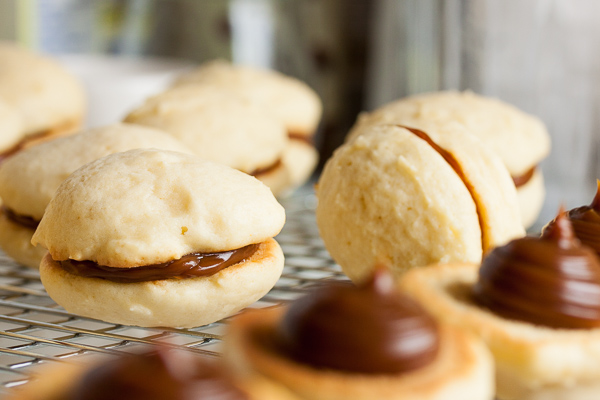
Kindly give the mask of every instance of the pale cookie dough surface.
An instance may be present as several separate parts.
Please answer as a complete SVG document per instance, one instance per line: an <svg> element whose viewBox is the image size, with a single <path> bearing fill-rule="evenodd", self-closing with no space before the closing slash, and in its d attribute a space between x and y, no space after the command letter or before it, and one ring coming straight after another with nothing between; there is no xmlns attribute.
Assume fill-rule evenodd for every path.
<svg viewBox="0 0 600 400"><path fill-rule="evenodd" d="M0 42L0 97L18 111L22 119L24 134L31 134L46 130L68 122L81 120L85 111L85 96L83 88L79 81L57 62L51 59L31 52L8 42Z"/></svg>
<svg viewBox="0 0 600 400"><path fill-rule="evenodd" d="M150 327L175 327L190 328L211 323L231 315L258 300L272 288L282 273L284 257L280 247L275 240L269 239L259 247L255 254L246 260L228 267L208 277L160 280L132 283L122 283L96 278L78 276L67 272L55 261L49 255L44 258L40 267L40 276L46 290L52 299L72 313L113 323Z"/></svg>
<svg viewBox="0 0 600 400"><path fill-rule="evenodd" d="M3 163L0 169L0 196L4 201L5 206L19 214L31 217L39 221L56 190L69 175L81 166L110 154L140 148L153 148L190 153L190 149L171 136L158 130L131 124L115 124L85 131L78 134L58 139L35 146L20 152Z"/></svg>
<svg viewBox="0 0 600 400"><path fill-rule="evenodd" d="M269 167L279 160L288 140L286 130L282 123L270 115L269 110L262 109L230 90L225 90L213 86L187 85L174 88L150 98L140 107L132 112L126 117L125 121L161 129L179 139L196 154L208 160L223 164L250 174L258 169Z"/></svg>
<svg viewBox="0 0 600 400"><path fill-rule="evenodd" d="M23 123L20 116L16 110L0 98L0 152L10 149L14 145L23 137Z"/></svg>
<svg viewBox="0 0 600 400"><path fill-rule="evenodd" d="M273 331L281 316L282 309L248 311L234 319L226 337L224 355L225 359L237 374L250 377L257 376L263 377L286 387L301 399L310 400L369 400L373 399L388 400L491 400L493 395L493 369L491 356L479 340L454 328L442 326L440 330L440 349L435 359L428 365L408 373L387 375L346 373L328 369L318 369L295 361L261 345L256 339L256 332Z"/></svg>
<svg viewBox="0 0 600 400"><path fill-rule="evenodd" d="M205 64L194 70L181 76L175 82L174 86L181 86L195 84L208 85L233 91L244 98L258 105L262 109L267 110L284 124L288 131L296 134L309 135L313 134L321 116L322 108L320 100L316 93L305 83L272 70L264 70L243 66L235 66L223 61L214 61Z"/></svg>
<svg viewBox="0 0 600 400"><path fill-rule="evenodd" d="M31 246L31 238L35 230L13 222L7 218L4 212L0 211L0 244L4 252L19 263L31 268L38 269L42 258L48 251L40 245L36 246Z"/></svg>
<svg viewBox="0 0 600 400"><path fill-rule="evenodd" d="M448 91L416 95L390 103L370 113L361 114L349 135L350 139L360 135L369 125L385 123L396 123L418 128L424 123L436 122L443 124L454 121L462 124L500 156L512 176L522 175L546 157L550 150L550 139L545 127L541 120L499 100L478 95L468 91L462 92Z"/></svg>
<svg viewBox="0 0 600 400"><path fill-rule="evenodd" d="M377 260L390 260L397 274L406 269L438 262L462 261L467 260L475 262L481 259L482 252L525 234L520 221L515 189L506 170L499 159L457 123L427 129L426 134L440 147L452 155L461 171L459 175L434 147L408 130L397 126L389 125L373 126L370 131L341 147L326 165L317 188L319 203L317 209L317 222L327 249L352 280L358 280L372 269Z"/></svg>
<svg viewBox="0 0 600 400"><path fill-rule="evenodd" d="M517 399L522 400L591 399L600 394L600 387L597 383L600 378L600 329L571 330L567 329L554 329L503 318L475 305L470 297L470 290L477 279L478 265L465 264L433 265L432 266L408 272L400 281L401 288L418 301L431 313L441 320L456 325L481 337L493 353L496 364L499 398L510 400Z"/></svg>
<svg viewBox="0 0 600 400"><path fill-rule="evenodd" d="M283 153L282 162L289 175L289 183L287 188L288 192L300 186L310 178L318 162L319 156L318 152L314 146L299 140L290 140L288 145Z"/></svg>
<svg viewBox="0 0 600 400"><path fill-rule="evenodd" d="M285 221L284 209L275 199L269 188L251 176L222 165L203 160L195 156L176 152L139 149L110 155L86 165L76 171L62 183L49 205L32 240L33 245L39 243L49 250L55 260L88 260L111 267L131 267L165 262L193 252L211 252L237 249L249 244L262 242L278 234Z"/></svg>

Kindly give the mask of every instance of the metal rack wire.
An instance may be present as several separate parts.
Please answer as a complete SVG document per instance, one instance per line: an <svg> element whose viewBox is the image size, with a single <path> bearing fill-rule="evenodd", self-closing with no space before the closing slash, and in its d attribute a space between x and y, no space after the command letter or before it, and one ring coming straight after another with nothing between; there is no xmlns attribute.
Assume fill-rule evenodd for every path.
<svg viewBox="0 0 600 400"><path fill-rule="evenodd" d="M20 266L0 252L0 396L33 378L42 365L55 362L63 362L72 357L82 358L102 354L115 354L139 350L143 347L157 342L207 356L218 356L222 337L228 320L192 329L142 328L108 323L71 314L54 303L44 290L36 271ZM283 274L276 285L266 296L250 307L266 307L290 301L302 294L309 287L324 279L345 279L339 267L331 260L318 234L314 214L316 199L310 188L306 187L283 202L287 215L286 225L277 238L287 258Z"/></svg>

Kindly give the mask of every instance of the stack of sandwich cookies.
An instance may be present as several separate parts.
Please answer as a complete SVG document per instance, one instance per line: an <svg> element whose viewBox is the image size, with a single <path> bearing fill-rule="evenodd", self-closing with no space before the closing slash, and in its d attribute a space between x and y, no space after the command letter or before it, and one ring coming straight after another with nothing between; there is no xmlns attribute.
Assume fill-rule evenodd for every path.
<svg viewBox="0 0 600 400"><path fill-rule="evenodd" d="M49 252L40 265L40 275L48 294L69 312L116 323L144 326L193 327L217 321L256 301L272 288L282 272L283 254L278 244L271 238L279 233L285 221L284 211L267 187L253 177L219 164L212 163L191 155L157 150L134 150L107 156L81 167L62 183L49 205L31 241L46 247Z"/></svg>
<svg viewBox="0 0 600 400"><path fill-rule="evenodd" d="M409 272L400 281L401 286L433 314L443 320L479 335L486 343L494 355L496 364L497 395L500 400L539 400L554 399L587 400L597 399L600 394L599 374L600 364L600 264L594 251L574 238L570 221L562 212L541 238L529 237L515 240L490 252L483 261L482 265L462 264L437 265Z"/></svg>
<svg viewBox="0 0 600 400"><path fill-rule="evenodd" d="M14 108L20 117L22 126L19 139L13 142L11 147L0 154L0 158L4 158L5 153L11 154L22 148L63 135L72 133L80 128L85 110L85 95L82 85L74 77L55 61L37 54L32 53L11 43L5 42L0 42L0 98Z"/></svg>
<svg viewBox="0 0 600 400"><path fill-rule="evenodd" d="M184 152L189 152L185 146L170 135L154 129L128 124L116 124L82 132L78 134L58 139L23 150L3 163L0 169L0 197L5 200L0 212L0 245L6 253L20 263L33 268L38 268L41 260L46 253L44 247L31 245L31 238L47 206L59 185L74 171L85 164L110 154L138 148L154 148Z"/></svg>
<svg viewBox="0 0 600 400"><path fill-rule="evenodd" d="M354 282L360 281L369 274L369 269L379 258L389 260L395 273L399 274L408 268L417 267L437 262L463 261L480 262L483 252L525 234L520 221L515 189L506 170L497 156L490 151L458 124L448 124L421 130L391 125L370 126L370 131L343 145L326 164L317 187L318 204L316 214L319 231L330 254Z"/></svg>
<svg viewBox="0 0 600 400"><path fill-rule="evenodd" d="M455 328L435 322L421 307L396 290L391 276L384 270L378 270L372 277L358 287L347 284L329 283L293 303L286 309L254 310L246 312L233 320L225 342L225 358L237 375L249 378L258 377L284 386L300 399L320 400L367 399L396 400L491 400L493 393L493 369L490 355L478 339Z"/></svg>
<svg viewBox="0 0 600 400"><path fill-rule="evenodd" d="M312 141L321 115L321 103L316 93L304 83L277 72L233 65L222 61L214 61L206 64L182 76L174 83L175 93L178 89L187 88L190 95L196 91L201 99L206 91L215 90L233 98L237 98L246 104L251 104L262 113L282 124L288 139L283 150L280 154L279 161L284 173L267 175L264 173L257 177L270 186L277 195L284 194L305 182L310 176L318 160L318 154ZM128 116L129 121L141 123L160 124L155 117L153 121L140 109ZM235 118L235 114L231 112L225 113L213 112L211 118L215 121L219 118ZM250 139L260 141L256 131L246 122L240 129L250 129ZM199 134L210 135L212 140L220 141L219 136L210 130L210 125L208 131ZM278 141L279 137L272 137L272 141ZM205 130L204 126L196 129Z"/></svg>
<svg viewBox="0 0 600 400"><path fill-rule="evenodd" d="M527 228L534 223L541 209L545 193L542 174L537 165L548 155L550 148L550 139L545 127L539 119L498 100L477 95L471 92L454 92L450 91L424 94L410 97L388 104L370 113L362 113L348 136L349 141L362 134L373 124L399 124L419 128L424 124L456 122L461 123L499 156L510 173L517 190L523 225Z"/></svg>

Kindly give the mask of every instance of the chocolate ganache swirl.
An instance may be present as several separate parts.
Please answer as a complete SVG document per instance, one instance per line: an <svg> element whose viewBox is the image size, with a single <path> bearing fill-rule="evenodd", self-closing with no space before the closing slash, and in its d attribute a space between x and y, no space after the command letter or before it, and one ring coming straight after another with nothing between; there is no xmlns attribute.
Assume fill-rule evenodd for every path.
<svg viewBox="0 0 600 400"><path fill-rule="evenodd" d="M600 327L600 264L593 250L583 245L574 237L572 225L564 212L560 212L554 223L546 229L541 238L527 237L511 241L508 245L493 249L484 259L479 273L479 278L473 289L474 298L477 303L506 318L519 320L554 328L577 329Z"/></svg>
<svg viewBox="0 0 600 400"><path fill-rule="evenodd" d="M65 400L104 400L108 399L151 400L248 400L249 396L237 387L219 367L200 358L186 353L175 354L163 348L145 354L127 355L111 360L91 369L74 386Z"/></svg>
<svg viewBox="0 0 600 400"><path fill-rule="evenodd" d="M417 304L407 297L395 291L392 277L387 270L377 269L372 279L359 287L348 284L330 284L292 303L278 328L277 335L282 352L294 360L316 367L356 373L375 374L395 374L409 371L428 365L436 356L439 345L438 329L434 320Z"/></svg>
<svg viewBox="0 0 600 400"><path fill-rule="evenodd" d="M597 191L595 196L590 205L579 207L568 211L567 213L572 224L575 236L584 244L590 247L600 256L600 181L597 181ZM544 229L544 231L553 225L556 221L552 221Z"/></svg>

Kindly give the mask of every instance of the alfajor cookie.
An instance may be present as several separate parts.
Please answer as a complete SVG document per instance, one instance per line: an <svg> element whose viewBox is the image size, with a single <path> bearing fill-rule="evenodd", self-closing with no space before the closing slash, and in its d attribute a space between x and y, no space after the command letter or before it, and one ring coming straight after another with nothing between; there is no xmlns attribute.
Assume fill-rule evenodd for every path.
<svg viewBox="0 0 600 400"><path fill-rule="evenodd" d="M534 116L525 113L513 106L493 98L481 96L468 91L462 92L449 91L416 95L399 100L383 106L373 112L361 114L348 136L348 140L359 136L373 124L400 124L417 128L434 123L443 124L450 122L457 122L462 124L500 157L510 173L517 188L522 223L527 228L535 222L544 201L545 192L542 173L538 165L548 154L550 149L550 139L543 122Z"/></svg>
<svg viewBox="0 0 600 400"><path fill-rule="evenodd" d="M541 238L529 237L518 239L491 251L484 259L481 265L464 263L435 265L409 272L400 280L400 286L437 318L478 335L485 341L494 356L496 367L497 397L502 400L546 400L550 399L593 400L600 396L600 264L593 250L582 245L573 236L572 228L566 216L562 214Z"/></svg>
<svg viewBox="0 0 600 400"><path fill-rule="evenodd" d="M20 263L37 269L46 251L43 247L31 245L31 238L47 206L59 185L74 171L85 164L110 154L138 148L154 148L184 152L189 152L184 145L171 136L158 130L131 124L116 124L88 130L75 135L61 138L26 149L5 161L0 167L0 197L5 201L0 211L0 245L6 253Z"/></svg>
<svg viewBox="0 0 600 400"><path fill-rule="evenodd" d="M82 86L79 81L57 62L47 57L31 52L12 43L6 42L0 42L0 98L17 111L21 120L21 125L20 137L13 142L10 150L4 150L0 155L1 159L5 153L13 153L17 150L43 141L74 132L80 128L85 110L85 94Z"/></svg>
<svg viewBox="0 0 600 400"><path fill-rule="evenodd" d="M251 310L235 318L225 339L225 359L237 375L249 379L258 377L284 386L300 399L313 400L373 399L388 400L490 400L493 395L493 370L491 358L483 343L475 337L446 324L439 324L420 306L396 290L391 276L380 270L366 282L357 287L348 284L330 283L293 302L286 309Z"/></svg>
<svg viewBox="0 0 600 400"><path fill-rule="evenodd" d="M49 252L40 265L41 279L49 295L69 312L116 323L144 326L195 327L224 318L259 299L275 284L283 269L283 254L277 242L272 239L281 229L285 220L284 210L277 202L268 187L252 177L223 165L210 162L191 155L166 151L140 149L110 155L81 167L62 183L50 203L32 239L32 244L42 244Z"/></svg>
<svg viewBox="0 0 600 400"><path fill-rule="evenodd" d="M202 158L229 166L268 182L275 192L288 180L287 173L282 164L282 156L289 140L283 124L252 103L229 91L214 87L182 86L168 90L149 99L140 107L129 114L125 121L161 129L183 142L189 149Z"/></svg>
<svg viewBox="0 0 600 400"><path fill-rule="evenodd" d="M326 164L317 186L318 205L316 211L317 223L326 247L334 259L354 282L359 281L369 274L370 268L377 260L390 260L394 273L399 274L407 269L437 262L464 261L480 262L483 252L525 233L520 222L515 188L501 160L458 124L436 125L424 131L392 125L372 125L368 132L341 146Z"/></svg>
<svg viewBox="0 0 600 400"><path fill-rule="evenodd" d="M322 112L321 102L317 94L306 83L272 70L267 70L231 64L221 60L206 63L192 71L182 75L174 82L175 87L193 85L210 86L224 90L231 91L256 105L284 124L289 140L281 160L283 166L288 172L287 181L280 192L287 192L303 183L309 178L315 167L318 160L318 153L314 145L314 137Z"/></svg>

